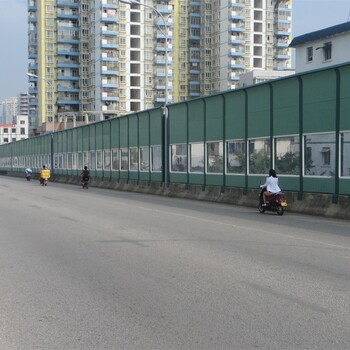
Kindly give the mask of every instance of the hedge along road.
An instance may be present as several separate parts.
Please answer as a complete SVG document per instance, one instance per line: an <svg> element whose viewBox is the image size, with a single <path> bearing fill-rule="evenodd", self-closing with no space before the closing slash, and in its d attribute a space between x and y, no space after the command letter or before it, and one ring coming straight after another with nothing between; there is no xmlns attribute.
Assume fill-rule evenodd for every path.
<svg viewBox="0 0 350 350"><path fill-rule="evenodd" d="M39 186L38 182L1 176L0 181L0 210L1 216L0 239L0 336L3 349L271 349L346 349L350 342L350 238L348 221L296 215L286 212L284 216L260 214L256 209L92 188L85 190L78 186L50 183L47 188Z"/></svg>

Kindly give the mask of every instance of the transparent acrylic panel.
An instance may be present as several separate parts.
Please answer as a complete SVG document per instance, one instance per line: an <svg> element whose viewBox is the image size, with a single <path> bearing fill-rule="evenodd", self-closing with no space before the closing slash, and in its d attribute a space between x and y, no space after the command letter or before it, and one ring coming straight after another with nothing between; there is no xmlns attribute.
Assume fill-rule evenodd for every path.
<svg viewBox="0 0 350 350"><path fill-rule="evenodd" d="M109 150L104 150L104 154L103 165L104 170L111 170L111 151Z"/></svg>
<svg viewBox="0 0 350 350"><path fill-rule="evenodd" d="M270 138L262 138L260 139L253 139L249 140L249 174L268 174L270 167Z"/></svg>
<svg viewBox="0 0 350 350"><path fill-rule="evenodd" d="M129 169L129 155L128 148L121 148L121 171L128 171Z"/></svg>
<svg viewBox="0 0 350 350"><path fill-rule="evenodd" d="M113 149L112 152L112 169L116 171L119 171L120 169L120 162L119 153L119 149Z"/></svg>
<svg viewBox="0 0 350 350"><path fill-rule="evenodd" d="M204 164L205 159L204 148L204 143L194 143L196 144L191 144L189 145L190 159L190 172L203 173L204 173L205 167L205 162Z"/></svg>
<svg viewBox="0 0 350 350"><path fill-rule="evenodd" d="M227 144L227 173L240 174L245 173L246 156L245 147L245 142L241 140L236 140L238 141L228 141Z"/></svg>
<svg viewBox="0 0 350 350"><path fill-rule="evenodd" d="M151 147L151 151L152 165L151 171L155 172L159 172L162 171L162 154L161 147L160 145L156 145Z"/></svg>
<svg viewBox="0 0 350 350"><path fill-rule="evenodd" d="M342 147L341 166L341 176L348 177L350 176L350 132L346 132L342 134Z"/></svg>
<svg viewBox="0 0 350 350"><path fill-rule="evenodd" d="M223 142L208 142L207 145L207 172L210 173L222 173L224 164L223 159Z"/></svg>
<svg viewBox="0 0 350 350"><path fill-rule="evenodd" d="M171 145L171 171L174 172L187 172L187 144L179 144L175 145Z"/></svg>
<svg viewBox="0 0 350 350"><path fill-rule="evenodd" d="M150 170L150 151L148 146L144 147L140 147L140 171L147 172Z"/></svg>
<svg viewBox="0 0 350 350"><path fill-rule="evenodd" d="M90 170L96 170L96 155L95 151L90 151L89 162L89 166Z"/></svg>
<svg viewBox="0 0 350 350"><path fill-rule="evenodd" d="M300 140L299 136L286 136L284 137L279 137L275 138L275 169L277 174L288 175L300 175Z"/></svg>
<svg viewBox="0 0 350 350"><path fill-rule="evenodd" d="M336 142L335 133L323 133L321 134L313 134L304 136L304 169L305 175L315 176L334 177L335 175L335 158Z"/></svg>
<svg viewBox="0 0 350 350"><path fill-rule="evenodd" d="M138 163L139 159L138 152L138 148L134 147L129 149L130 155L130 171L138 171L139 165Z"/></svg>
<svg viewBox="0 0 350 350"><path fill-rule="evenodd" d="M102 150L97 150L96 153L96 170L102 170L103 166L103 160L102 155L103 157Z"/></svg>

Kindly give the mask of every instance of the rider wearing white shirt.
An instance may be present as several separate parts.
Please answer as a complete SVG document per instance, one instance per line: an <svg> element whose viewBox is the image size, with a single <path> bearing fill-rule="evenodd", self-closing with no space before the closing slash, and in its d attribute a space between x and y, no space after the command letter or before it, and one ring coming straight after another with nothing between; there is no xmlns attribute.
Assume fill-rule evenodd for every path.
<svg viewBox="0 0 350 350"><path fill-rule="evenodd" d="M266 187L266 191L263 193L263 197L264 205L266 205L266 203L271 195L282 191L278 185L278 178L274 169L270 169L269 172L269 177L266 178L266 180L265 184L260 187Z"/></svg>

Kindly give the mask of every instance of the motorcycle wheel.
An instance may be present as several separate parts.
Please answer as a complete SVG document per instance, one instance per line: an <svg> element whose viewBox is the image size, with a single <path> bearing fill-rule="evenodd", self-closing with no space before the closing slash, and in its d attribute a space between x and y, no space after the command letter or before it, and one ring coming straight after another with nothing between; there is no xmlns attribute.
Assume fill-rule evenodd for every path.
<svg viewBox="0 0 350 350"><path fill-rule="evenodd" d="M284 214L284 208L283 207L279 205L276 210L278 215L281 216Z"/></svg>
<svg viewBox="0 0 350 350"><path fill-rule="evenodd" d="M266 209L263 207L261 203L259 203L258 208L259 212L263 214L264 213Z"/></svg>

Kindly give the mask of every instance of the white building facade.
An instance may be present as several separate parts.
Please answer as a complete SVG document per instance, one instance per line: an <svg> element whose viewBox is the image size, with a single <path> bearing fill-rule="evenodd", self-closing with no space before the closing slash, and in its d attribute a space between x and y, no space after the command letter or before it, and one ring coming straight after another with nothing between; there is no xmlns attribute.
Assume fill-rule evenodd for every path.
<svg viewBox="0 0 350 350"><path fill-rule="evenodd" d="M307 71L314 70L322 68L326 68L330 66L344 63L350 61L350 22L347 22L317 31L305 34L294 38L289 46L295 49L295 67L296 73L301 73Z"/></svg>
<svg viewBox="0 0 350 350"><path fill-rule="evenodd" d="M0 124L0 144L4 144L21 140L25 139L29 137L29 133L28 116L26 115L17 115L16 117L17 123L4 124Z"/></svg>

